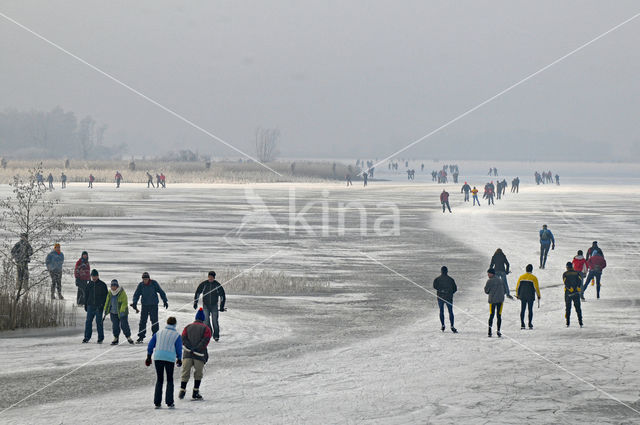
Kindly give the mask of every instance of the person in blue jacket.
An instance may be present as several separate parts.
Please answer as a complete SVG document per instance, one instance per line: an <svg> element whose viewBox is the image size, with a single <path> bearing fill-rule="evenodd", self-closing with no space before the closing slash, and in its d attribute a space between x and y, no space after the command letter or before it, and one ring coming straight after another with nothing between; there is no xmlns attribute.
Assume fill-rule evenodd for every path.
<svg viewBox="0 0 640 425"><path fill-rule="evenodd" d="M131 306L137 311L137 303L140 298L142 303L137 343L143 343L146 333L147 318L151 319L151 328L154 335L159 330L158 317L158 306L159 302L158 293L162 299L165 309L168 309L168 301L165 293L156 280L151 280L148 272L142 273L142 282L139 283L133 297Z"/></svg>
<svg viewBox="0 0 640 425"><path fill-rule="evenodd" d="M55 299L54 295L57 289L58 297L62 301L64 298L61 292L61 280L63 271L64 255L61 251L61 247L59 243L54 244L54 250L47 255L45 262L47 270L50 274L52 282L51 287L51 300Z"/></svg>
<svg viewBox="0 0 640 425"><path fill-rule="evenodd" d="M154 403L157 410L161 407L164 378L165 372L167 377L167 382L165 396L165 402L169 408L174 408L174 386L173 382L174 362L176 366L182 367L182 339L176 328L177 321L175 317L169 317L167 320L167 326L162 330L153 335L147 347L147 357L144 364L148 367L152 364L152 353L157 376L154 397Z"/></svg>
<svg viewBox="0 0 640 425"><path fill-rule="evenodd" d="M540 244L540 268L544 270L546 263L550 246L552 250L555 249L555 240L552 232L548 229L546 224L544 224L539 232Z"/></svg>

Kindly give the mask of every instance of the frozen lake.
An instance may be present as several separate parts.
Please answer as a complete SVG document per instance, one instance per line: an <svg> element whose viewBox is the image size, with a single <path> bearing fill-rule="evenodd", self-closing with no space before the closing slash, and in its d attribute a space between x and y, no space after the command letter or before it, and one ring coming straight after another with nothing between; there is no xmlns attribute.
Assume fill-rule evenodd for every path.
<svg viewBox="0 0 640 425"><path fill-rule="evenodd" d="M169 293L170 311L161 311L161 322L170 314L178 316L178 329L193 319L188 294L172 291L171 280L193 279L194 287L210 269L250 267L326 279L335 287L334 294L305 297L228 297L228 312L222 314L221 342L210 344L210 358L201 388L205 403L177 402L175 411L153 410L153 371L144 367L144 347L81 345L81 328L0 333L0 411L57 379L65 377L0 415L0 423L110 423L113 410L125 423L549 423L640 423L640 334L638 257L640 234L638 185L592 185L576 176L565 185L534 186L523 175L520 193L478 208L463 203L459 185L445 185L451 194L453 214L442 214L437 197L443 186L422 182L387 182L347 188L341 184L171 185L165 190L148 190L140 185L97 185L93 192L78 184L54 193L67 208L101 212L73 219L89 228L83 240L62 248L70 263L85 249L105 282L116 277L131 295L142 271L149 271ZM496 248L502 248L512 264L511 287L527 263L538 264L538 229L546 222L558 241L545 270L533 270L541 282L542 304L535 311L533 331L520 331L519 302L507 301L503 312L503 339L486 338L487 302L483 289L489 260ZM578 249L586 250L597 239L609 264L603 275L602 299L597 300L591 286L583 305L585 328L565 327L561 274ZM455 299L457 335L441 332L430 285L444 263L460 287ZM76 291L67 275L64 291L70 297ZM470 183L481 186L491 178L476 176ZM132 329L137 327L137 316L131 315ZM105 326L106 342L110 339L110 325Z"/></svg>

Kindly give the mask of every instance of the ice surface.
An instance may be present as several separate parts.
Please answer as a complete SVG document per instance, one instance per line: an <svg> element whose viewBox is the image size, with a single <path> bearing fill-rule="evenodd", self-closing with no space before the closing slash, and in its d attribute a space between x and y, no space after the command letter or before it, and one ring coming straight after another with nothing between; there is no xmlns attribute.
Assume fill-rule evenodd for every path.
<svg viewBox="0 0 640 425"><path fill-rule="evenodd" d="M143 348L122 346L57 383L0 416L1 423L111 423L113 413L125 423L494 423L640 423L640 380L638 262L640 230L638 186L584 185L577 176L570 186L535 186L523 179L520 193L478 208L462 202L459 185L445 185L451 195L453 214L443 214L436 199L443 186L418 183L374 183L367 188L304 184L294 185L299 201L320 199L327 188L332 210L339 201L360 200L371 208L370 218L389 213L374 206L381 200L396 202L401 210L400 236L361 235L352 227L359 217L348 218L346 236L283 235L259 226L242 234L243 243L226 243L224 236L241 223L244 212L250 211L243 186L223 185L171 187L143 198L144 188L131 186L120 192L99 184L89 196L82 187L72 187L60 197L65 203L87 202L125 209L124 217L80 217L78 221L93 227L84 239L66 248L70 253L86 248L106 278L118 277L130 294L141 272L148 269L159 281L191 275L197 283L201 271L217 265L250 266L280 249L282 253L260 267L271 270L329 276L353 294L330 297L239 297L229 300L230 310L222 315L223 335L219 344L214 344L201 389L205 402L178 401L176 411L152 410L153 372L143 366ZM9 333L1 335L0 403L4 408L110 347L80 344L81 330L65 336L29 335L20 339ZM491 254L500 246L512 263L511 288L527 263L538 264L538 228L546 223L556 236L556 249L551 252L546 270L533 270L541 282L542 304L535 311L533 332L519 330L519 302L507 301L504 308L503 339L486 338L487 302L482 290ZM583 305L585 328L565 328L561 273L578 249L587 250L592 240L599 240L609 264L603 275L602 299L596 301L594 287L587 289L587 302ZM460 289L455 299L457 335L440 332L434 297L359 253L370 255L428 290L441 265L447 264ZM254 185L280 224L288 211L289 185ZM173 295L170 314L188 301L188 295ZM177 313L180 325L190 320L193 309ZM309 213L311 222L319 224L318 208ZM472 183L481 186L487 178L476 177ZM65 292L72 293L71 280L67 278Z"/></svg>

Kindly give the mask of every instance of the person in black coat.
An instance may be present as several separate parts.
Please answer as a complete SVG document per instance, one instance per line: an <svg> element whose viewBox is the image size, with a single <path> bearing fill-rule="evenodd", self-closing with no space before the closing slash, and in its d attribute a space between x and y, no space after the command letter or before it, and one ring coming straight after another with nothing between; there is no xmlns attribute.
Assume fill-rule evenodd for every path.
<svg viewBox="0 0 640 425"><path fill-rule="evenodd" d="M85 324L85 329L83 343L87 343L91 339L93 322L95 318L98 335L98 344L101 344L104 339L103 318L103 311L108 293L107 285L99 279L99 272L94 268L91 272L91 278L87 284L84 292L85 298L84 308L87 313Z"/></svg>
<svg viewBox="0 0 640 425"><path fill-rule="evenodd" d="M218 322L219 312L225 312L226 295L223 287L215 278L216 274L213 270L208 273L208 279L200 283L194 295L194 309L198 310L198 300L201 293L202 297L203 311L205 316L204 323L208 325L213 334L214 341L218 341L220 332L219 321ZM218 309L218 299L220 299L220 306Z"/></svg>
<svg viewBox="0 0 640 425"><path fill-rule="evenodd" d="M448 274L448 268L445 266L441 266L441 275L434 280L433 287L437 292L439 311L439 315L441 323L441 329L444 333L445 328L444 307L446 305L448 310L451 329L453 333L457 333L457 330L454 326L453 299L453 294L458 291L455 281Z"/></svg>
<svg viewBox="0 0 640 425"><path fill-rule="evenodd" d="M567 271L563 273L563 280L565 289L566 319L566 326L569 327L570 323L571 307L573 302L578 318L580 327L583 327L583 321L580 298L581 290L581 278L577 271L574 270L572 262L567 262L566 267Z"/></svg>
<svg viewBox="0 0 640 425"><path fill-rule="evenodd" d="M133 301L131 305L137 313L137 301L141 299L142 308L141 306L139 329L137 343L143 343L146 333L146 327L147 319L150 318L153 335L159 331L158 312L158 306L159 302L158 293L162 299L165 309L168 309L168 302L166 294L162 289L157 281L151 279L148 272L142 273L142 282L139 283L133 297Z"/></svg>
<svg viewBox="0 0 640 425"><path fill-rule="evenodd" d="M510 272L510 265L506 257L506 256L499 247L495 252L491 259L491 262L489 267L494 269L496 277L500 278L503 282L505 287L505 295L510 299L514 299L510 294L510 292L507 280L507 276Z"/></svg>

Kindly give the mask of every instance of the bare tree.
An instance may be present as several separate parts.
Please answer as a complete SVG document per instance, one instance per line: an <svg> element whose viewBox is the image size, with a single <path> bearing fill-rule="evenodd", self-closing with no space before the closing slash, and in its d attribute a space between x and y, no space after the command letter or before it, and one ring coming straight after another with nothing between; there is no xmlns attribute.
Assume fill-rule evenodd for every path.
<svg viewBox="0 0 640 425"><path fill-rule="evenodd" d="M13 194L0 202L1 217L0 228L6 235L0 246L0 254L3 260L3 266L5 270L10 269L16 270L20 267L26 267L27 278L16 279L15 275L5 273L1 290L11 295L11 306L9 314L12 328L14 327L20 300L32 290L48 281L46 271L42 265L44 261L40 262L40 267L29 261L33 257L43 257L52 247L54 242L63 243L73 240L81 236L84 230L77 225L68 223L56 214L56 207L58 201L47 200L47 189L37 184L36 173L42 173L42 165L31 170L26 178L15 176L11 184ZM20 257L12 253L13 243L16 239L26 241L29 253Z"/></svg>
<svg viewBox="0 0 640 425"><path fill-rule="evenodd" d="M257 159L261 162L270 162L276 159L278 153L278 147L280 139L280 131L277 127L272 129L257 127L255 135L255 146Z"/></svg>
<svg viewBox="0 0 640 425"><path fill-rule="evenodd" d="M80 144L83 159L87 159L90 152L94 145L96 139L95 130L95 125L96 123L91 116L87 116L80 121L78 131L78 140Z"/></svg>

